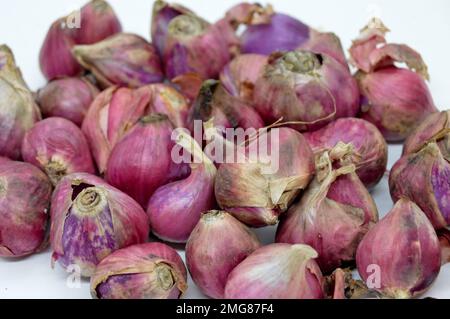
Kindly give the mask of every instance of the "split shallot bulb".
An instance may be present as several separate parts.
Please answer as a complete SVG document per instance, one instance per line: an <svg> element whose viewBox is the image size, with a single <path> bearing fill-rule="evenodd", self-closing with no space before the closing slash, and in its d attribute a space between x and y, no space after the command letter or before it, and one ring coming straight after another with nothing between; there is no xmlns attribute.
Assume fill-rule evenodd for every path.
<svg viewBox="0 0 450 319"><path fill-rule="evenodd" d="M73 123L63 118L55 117L51 117L36 123L25 135L22 145L22 156L25 162L29 162L39 168L46 173L54 186L58 183L60 179L66 175L77 172L84 172L94 174L95 170L87 141L80 129Z"/></svg>
<svg viewBox="0 0 450 319"><path fill-rule="evenodd" d="M244 128L242 129L253 128L257 129L264 127L264 122L258 114L249 103L244 101L229 94L221 84L215 80L206 80L203 84L197 97L193 104L191 111L191 125L193 125L193 121L198 120L205 122L212 120L212 124L217 127L219 126L223 128Z"/></svg>
<svg viewBox="0 0 450 319"><path fill-rule="evenodd" d="M95 43L121 31L121 25L113 10L107 2L103 0L91 0L78 11L76 11L65 17L60 18L53 23L49 29L40 51L39 61L41 69L45 77L50 80L60 77L69 76L74 76L82 72L82 69L73 56L71 52L73 46L77 44L90 44Z"/></svg>
<svg viewBox="0 0 450 319"><path fill-rule="evenodd" d="M444 157L448 160L450 160L450 115L449 111L442 111L431 114L419 125L414 129L405 141L403 148L403 155L410 154L418 151L431 141L435 141L440 149Z"/></svg>
<svg viewBox="0 0 450 319"><path fill-rule="evenodd" d="M91 294L93 298L104 299L176 299L181 297L187 288L187 275L186 268L181 258L174 249L162 243L153 242L130 246L117 250L102 260L97 266L91 280Z"/></svg>
<svg viewBox="0 0 450 319"><path fill-rule="evenodd" d="M282 216L276 235L276 241L293 244L300 243L310 245L318 252L317 262L324 273L330 273L339 267L347 265L354 261L356 251L358 244L371 227L378 221L378 212L372 197L354 172L355 168L352 163L333 170L329 152L325 152L316 164L318 171L315 178L301 196L300 201L289 209L286 215ZM323 161L324 168L320 167Z"/></svg>
<svg viewBox="0 0 450 319"><path fill-rule="evenodd" d="M84 118L92 102L99 92L97 88L84 78L72 77L68 77L64 78L56 79L50 82L44 87L37 92L37 102L44 117L61 117L71 121L80 127Z"/></svg>
<svg viewBox="0 0 450 319"><path fill-rule="evenodd" d="M369 188L373 187L380 181L384 174L387 166L388 150L387 144L382 135L374 125L367 121L355 118L341 118L314 132L307 132L304 135L316 156L318 156L325 151L329 151L339 143L351 144L353 151L351 161L356 165L356 173L365 186Z"/></svg>
<svg viewBox="0 0 450 319"><path fill-rule="evenodd" d="M0 156L4 156L13 159L20 159L22 141L25 134L41 117L38 106L35 103L33 95L24 81L20 69L16 66L13 54L9 47L5 45L0 45Z"/></svg>
<svg viewBox="0 0 450 319"><path fill-rule="evenodd" d="M261 247L255 251L237 266L233 270L228 277L224 295L228 299L322 299L324 296L324 279L318 265L314 260L318 255L314 249L306 245L298 244L292 245L279 243Z"/></svg>
<svg viewBox="0 0 450 319"><path fill-rule="evenodd" d="M31 164L14 161L0 156L0 257L19 257L29 255L40 250L44 245L52 187L50 182L45 174Z"/></svg>
<svg viewBox="0 0 450 319"><path fill-rule="evenodd" d="M180 130L176 138L177 145L182 148L190 165L191 171L189 176L184 179L167 184L158 188L151 197L147 209L147 214L149 215L152 231L155 235L163 240L171 242L186 242L189 236L201 217L201 213L213 209L215 205L214 188L214 181L217 171L214 164L203 152L201 147L188 133ZM193 161L190 160L192 155Z"/></svg>
<svg viewBox="0 0 450 319"><path fill-rule="evenodd" d="M256 81L262 74L268 60L267 56L256 54L243 54L237 56L225 66L220 75L220 82L229 94L245 101L251 101L253 97L253 92Z"/></svg>
<svg viewBox="0 0 450 319"><path fill-rule="evenodd" d="M221 208L229 212L244 223L256 227L276 224L281 213L286 211L299 192L307 186L314 174L314 155L305 138L295 130L283 127L261 132L249 143L244 151L244 160L231 163L227 162L221 164L216 177L215 192L217 202Z"/></svg>
<svg viewBox="0 0 450 319"><path fill-rule="evenodd" d="M379 20L374 19L361 32L360 37L354 41L350 51L353 63L359 70L355 76L361 92L361 117L376 125L388 142L401 142L430 114L437 111L425 80L429 79L427 67L419 54L408 46L396 44L387 44L384 35L388 30ZM408 68L396 67L395 62L406 64Z"/></svg>
<svg viewBox="0 0 450 319"><path fill-rule="evenodd" d="M391 297L398 298L410 298L418 295L427 289L435 279L440 270L441 254L439 243L436 233L426 216L417 205L405 198L401 198L396 203L391 211L370 230L360 243L356 256L358 271L363 280L372 284L381 292Z"/></svg>
<svg viewBox="0 0 450 319"><path fill-rule="evenodd" d="M53 252L52 257L53 262L57 261L65 268L75 264L79 268L82 276L89 277L93 274L96 266L101 260L116 250L128 246L145 242L149 234L148 218L142 208L129 196L108 184L98 177L85 173L74 173L63 178L57 185L53 194L51 205L51 219L50 240Z"/></svg>
<svg viewBox="0 0 450 319"><path fill-rule="evenodd" d="M133 125L143 116L147 109L151 96L151 92L146 88L135 89L112 87L105 90L97 96L90 107L82 125L82 130L88 141L94 158L100 173L104 173L106 169L108 159L114 146Z"/></svg>
<svg viewBox="0 0 450 319"><path fill-rule="evenodd" d="M357 85L347 68L335 60L325 55L307 51L292 51L285 53L276 53L271 56L262 76L255 82L254 95L254 106L263 119L269 125L282 117L286 121L293 122L300 131L319 129L335 119L342 117L353 117L359 112L359 93Z"/></svg>
<svg viewBox="0 0 450 319"><path fill-rule="evenodd" d="M106 174L106 180L112 185L122 190L132 197L143 207L147 207L149 199L152 195L159 187L179 178L181 173L182 165L174 163L171 157L171 153L175 144L171 139L173 127L166 115L158 113L153 114L142 117L118 143L114 147L109 158Z"/></svg>
<svg viewBox="0 0 450 319"><path fill-rule="evenodd" d="M260 243L253 232L227 212L214 210L206 212L202 215L200 220L192 232L186 244L186 258L187 266L193 280L203 293L213 298L223 298L225 285L230 272L249 255L258 248L260 247Z"/></svg>
<svg viewBox="0 0 450 319"><path fill-rule="evenodd" d="M450 184L449 180L450 172L450 165L444 157L436 143L431 142L416 153L408 154L399 159L394 165L391 170L389 178L389 184L391 196L394 202L405 196L418 205L428 217L431 222L436 229L444 228L450 224L450 208L448 204L450 189Z"/></svg>
<svg viewBox="0 0 450 319"><path fill-rule="evenodd" d="M118 33L99 42L89 45L77 45L72 50L75 57L80 64L86 69L92 72L99 83L104 87L115 85L134 87L138 87L153 83L162 82L164 75L162 71L161 61L154 46L141 37L134 34L126 33Z"/></svg>
<svg viewBox="0 0 450 319"><path fill-rule="evenodd" d="M230 59L230 54L228 48L228 44L218 27L210 24L198 16L190 14L182 14L172 19L169 24L164 42L163 60L165 67L165 73L168 78L172 79L180 75L191 72L197 73L205 79L212 78L217 78L220 72Z"/></svg>

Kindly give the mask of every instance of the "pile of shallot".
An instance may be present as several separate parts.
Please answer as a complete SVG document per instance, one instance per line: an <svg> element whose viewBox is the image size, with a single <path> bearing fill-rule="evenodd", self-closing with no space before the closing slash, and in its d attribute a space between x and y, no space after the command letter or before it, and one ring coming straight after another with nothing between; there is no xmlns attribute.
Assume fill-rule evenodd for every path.
<svg viewBox="0 0 450 319"><path fill-rule="evenodd" d="M65 16L52 22L40 52L39 63L48 83L37 92L29 91L8 45L0 45L0 257L22 257L51 248L53 262L65 268L76 266L82 276L91 278L91 293L93 298L180 298L186 293L188 272L196 286L210 298L412 298L428 289L450 256L450 111L438 112L427 86L428 72L421 55L407 45L386 42L388 30L379 19L372 19L350 46L348 60L337 34L317 30L269 5L242 3L230 8L219 21L211 23L184 6L155 0L150 25L151 40L123 31L116 14L106 0L92 0L80 9L81 28L64 28ZM404 142L403 154L388 174L393 208L381 219L371 193L386 173L388 142ZM252 228L276 225L275 242L264 246ZM185 263L172 244L185 245ZM242 132L245 138L230 138L230 132ZM261 146L267 146L271 152L260 154Z"/></svg>

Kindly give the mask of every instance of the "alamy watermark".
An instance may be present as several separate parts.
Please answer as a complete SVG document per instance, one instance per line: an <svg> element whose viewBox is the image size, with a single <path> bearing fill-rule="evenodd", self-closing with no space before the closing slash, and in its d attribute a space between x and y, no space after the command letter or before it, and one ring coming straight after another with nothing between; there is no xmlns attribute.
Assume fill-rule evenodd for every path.
<svg viewBox="0 0 450 319"><path fill-rule="evenodd" d="M269 130L266 128L257 129L253 128L226 128L218 126L204 129L204 122L197 120L194 123L193 137L198 144L202 146L204 141L206 145L203 151L212 161L219 164L226 163L259 163L262 174L273 174L277 172L279 168L280 148L279 129L273 128ZM176 144L172 150L171 155L173 161L178 164L183 163L189 164L193 161L198 161L199 159L191 156L190 152L180 145ZM190 134L188 130L184 128L177 128L172 133L171 140L176 141L181 132Z"/></svg>
<svg viewBox="0 0 450 319"><path fill-rule="evenodd" d="M65 17L61 22L61 28L74 29L80 29L81 27L81 11L79 10L75 10L70 14Z"/></svg>

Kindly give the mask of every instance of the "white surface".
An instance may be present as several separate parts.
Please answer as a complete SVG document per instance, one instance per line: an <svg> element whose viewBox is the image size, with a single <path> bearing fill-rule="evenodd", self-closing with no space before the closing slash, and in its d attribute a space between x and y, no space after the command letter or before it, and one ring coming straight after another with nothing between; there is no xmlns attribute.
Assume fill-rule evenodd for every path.
<svg viewBox="0 0 450 319"><path fill-rule="evenodd" d="M335 1L331 0L313 1L279 0L271 2L277 11L288 13L315 27L325 30L333 31L340 36L345 48L349 47L351 41L372 14L379 16L392 31L387 38L392 42L407 43L420 52L428 65L431 77L430 87L436 104L440 109L450 108L450 57L450 1L444 0L415 1L409 0L390 1L386 0L353 0ZM17 61L29 86L35 90L44 85L45 81L39 70L38 59L39 50L48 28L52 21L82 6L87 0L42 0L38 1L22 0L0 0L0 43L6 43L13 49ZM67 284L69 274L57 266L52 270L50 266L50 252L47 251L27 258L16 260L0 259L0 298L90 298L88 281L82 281L80 287L69 288ZM148 38L152 3L152 0L109 0L120 18L125 31L136 33ZM240 1L232 0L178 0L212 22L218 19L227 8ZM450 298L450 264L442 268L437 280L426 295L438 298ZM386 178L372 191L381 217L392 207ZM256 230L263 243L273 242L275 227ZM389 145L389 169L398 158L401 152L401 145ZM190 280L186 298L199 298L204 297Z"/></svg>

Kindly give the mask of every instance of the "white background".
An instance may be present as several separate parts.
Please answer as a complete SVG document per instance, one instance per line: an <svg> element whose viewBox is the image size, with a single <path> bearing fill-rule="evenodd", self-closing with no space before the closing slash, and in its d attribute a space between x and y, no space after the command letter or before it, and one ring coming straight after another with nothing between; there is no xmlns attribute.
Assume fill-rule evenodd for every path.
<svg viewBox="0 0 450 319"><path fill-rule="evenodd" d="M271 2L277 11L288 13L317 28L338 33L346 50L350 46L351 40L357 36L359 30L368 20L374 14L382 18L385 23L392 31L388 36L388 41L408 44L420 52L428 65L431 78L430 86L436 105L442 110L450 107L450 1L444 0L415 1L409 0L384 1L380 0L348 0L336 1L330 0L312 1L279 0ZM45 84L45 78L41 75L38 63L39 50L49 26L56 18L63 16L82 6L87 0L0 0L0 43L6 43L11 47L27 82L32 89L36 90ZM16 260L0 259L0 298L90 298L88 280L82 281L80 288L70 288L66 285L68 274L58 266L54 269L50 269L50 252L46 251L26 258ZM149 38L150 19L153 0L109 0L121 20L124 30ZM224 11L239 1L211 0L178 0L211 22L221 17ZM450 264L442 268L437 280L426 295L438 298L450 298ZM380 215L383 216L392 206L385 177L372 193L377 203ZM274 227L256 230L264 244L272 242L274 235ZM401 145L390 145L389 150L389 169L399 156L401 151ZM200 298L204 297L190 280L186 298ZM183 251L179 249L184 257Z"/></svg>

